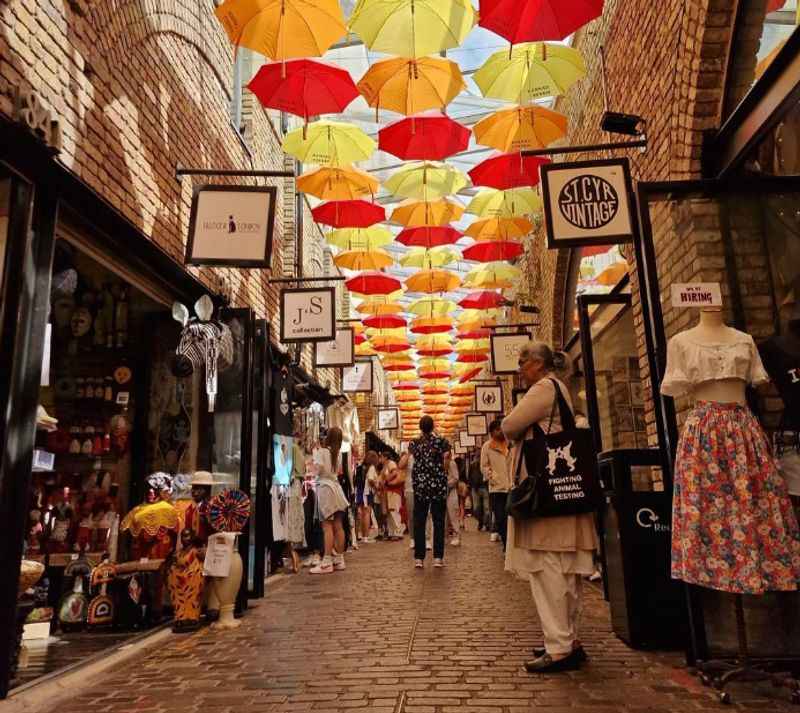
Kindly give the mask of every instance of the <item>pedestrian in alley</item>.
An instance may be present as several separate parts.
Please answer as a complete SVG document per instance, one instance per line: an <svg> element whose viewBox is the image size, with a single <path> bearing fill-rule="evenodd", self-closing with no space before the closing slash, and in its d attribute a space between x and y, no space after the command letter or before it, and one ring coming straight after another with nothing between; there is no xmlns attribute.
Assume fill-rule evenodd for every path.
<svg viewBox="0 0 800 713"><path fill-rule="evenodd" d="M461 543L460 537L461 537L462 518L460 516L460 508L458 487L460 482L458 467L450 451L446 456L447 472L447 486L448 490L447 499L447 518L448 530L452 537L450 544L458 547Z"/></svg>
<svg viewBox="0 0 800 713"><path fill-rule="evenodd" d="M356 484L357 522L360 542L365 544L373 542L370 536L374 501L374 490L378 477L377 466L379 461L378 454L371 450L366 455L357 475Z"/></svg>
<svg viewBox="0 0 800 713"><path fill-rule="evenodd" d="M403 529L401 509L405 482L405 469L401 469L393 459L391 451L384 451L383 456L384 463L382 473L384 481L386 509L386 520L389 541L396 541L402 539L404 530Z"/></svg>
<svg viewBox="0 0 800 713"><path fill-rule="evenodd" d="M488 484L490 505L493 518L493 531L490 539L494 541L501 540L505 549L507 537L507 524L506 503L511 484L509 460L509 450L507 440L503 432L501 419L494 419L489 427L490 439L485 442L481 448L480 463L482 473Z"/></svg>
<svg viewBox="0 0 800 713"><path fill-rule="evenodd" d="M450 443L434 433L434 420L429 416L423 416L420 420L421 437L411 442L409 449L414 460L412 473L414 492L414 515L415 567L423 568L426 551L425 544L425 526L429 511L432 515L433 525L433 567L444 567L445 529L445 518L447 491L447 478L445 468L445 456L450 450Z"/></svg>
<svg viewBox="0 0 800 713"><path fill-rule="evenodd" d="M582 576L591 575L594 570L593 557L598 545L593 513L509 521L506 568L529 582L544 634L544 648L533 649L534 658L524 664L529 673L546 673L578 669L586 657L577 633L582 606ZM541 342L530 342L521 349L518 362L521 377L530 388L502 423L502 430L514 446L511 459L515 482L528 477L523 451L523 440L534 437L531 428L536 423L546 434L563 431L557 406L557 387L572 410L568 388L554 375L556 363L552 348Z"/></svg>
<svg viewBox="0 0 800 713"><path fill-rule="evenodd" d="M317 480L316 485L318 518L322 526L324 542L324 553L320 564L310 569L310 574L326 574L345 569L344 553L346 548L346 539L345 532L347 512L349 505L338 479L342 433L338 427L331 427L328 431L323 446L315 450L313 456L314 462L317 467Z"/></svg>
<svg viewBox="0 0 800 713"><path fill-rule="evenodd" d="M471 488L472 508L472 513L477 521L479 531L484 529L490 532L491 526L492 512L490 506L488 484L485 476L482 471L479 457L473 459L469 469L469 484Z"/></svg>

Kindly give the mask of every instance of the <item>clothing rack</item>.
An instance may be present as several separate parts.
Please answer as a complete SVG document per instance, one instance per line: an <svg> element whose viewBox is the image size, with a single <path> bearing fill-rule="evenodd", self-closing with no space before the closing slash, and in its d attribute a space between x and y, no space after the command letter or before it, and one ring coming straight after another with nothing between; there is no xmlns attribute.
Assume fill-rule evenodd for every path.
<svg viewBox="0 0 800 713"><path fill-rule="evenodd" d="M751 682L770 681L774 687L784 687L791 690L791 699L793 704L800 705L800 658L772 658L752 660L749 652L742 594L734 594L738 645L738 657L734 659L711 659L707 661L698 661L696 666L701 682L718 690L720 702L730 704L732 700L729 692L723 689L731 682Z"/></svg>

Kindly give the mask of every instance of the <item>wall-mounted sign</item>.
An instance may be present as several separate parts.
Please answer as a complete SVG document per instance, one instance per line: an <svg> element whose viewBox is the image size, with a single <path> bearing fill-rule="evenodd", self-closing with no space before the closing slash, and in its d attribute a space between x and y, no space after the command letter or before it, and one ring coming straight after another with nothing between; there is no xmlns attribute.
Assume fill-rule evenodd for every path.
<svg viewBox="0 0 800 713"><path fill-rule="evenodd" d="M351 366L343 368L342 375L342 391L345 393L370 393L374 390L373 373L373 364L372 360L357 360Z"/></svg>
<svg viewBox="0 0 800 713"><path fill-rule="evenodd" d="M288 288L281 291L280 336L281 343L302 342L328 342L336 337L335 320L335 288L324 288Z"/></svg>
<svg viewBox="0 0 800 713"><path fill-rule="evenodd" d="M683 283L681 284L673 284L671 290L672 306L680 308L691 307L722 307L722 297L720 283Z"/></svg>
<svg viewBox="0 0 800 713"><path fill-rule="evenodd" d="M336 331L336 339L329 341L316 343L314 354L314 367L342 367L351 366L354 362L354 330L351 328L343 328Z"/></svg>
<svg viewBox="0 0 800 713"><path fill-rule="evenodd" d="M195 190L192 201L185 263L189 264L246 267L271 267L275 210L277 190L274 186L203 185Z"/></svg>
<svg viewBox="0 0 800 713"><path fill-rule="evenodd" d="M459 443L455 443L453 447L453 449L456 455L465 455L467 452L467 448L463 446Z"/></svg>
<svg viewBox="0 0 800 713"><path fill-rule="evenodd" d="M488 434L488 429L487 418L485 414L466 414L466 426L468 435L475 436L484 436Z"/></svg>
<svg viewBox="0 0 800 713"><path fill-rule="evenodd" d="M540 168L548 249L577 246L613 244L632 241L634 233L634 223L632 213L632 185L628 158L616 158L604 160L548 164Z"/></svg>
<svg viewBox="0 0 800 713"><path fill-rule="evenodd" d="M475 394L475 410L481 413L501 413L503 410L503 390L500 384L492 384L490 385L476 385Z"/></svg>
<svg viewBox="0 0 800 713"><path fill-rule="evenodd" d="M459 431L459 443L463 448L475 447L476 443L475 437L470 435L465 431Z"/></svg>
<svg viewBox="0 0 800 713"><path fill-rule="evenodd" d="M494 374L516 374L519 370L519 355L521 348L531 340L530 334L526 333L498 334L490 334L491 356L491 366Z"/></svg>
<svg viewBox="0 0 800 713"><path fill-rule="evenodd" d="M377 426L378 430L397 430L400 424L399 411L398 407L377 407Z"/></svg>

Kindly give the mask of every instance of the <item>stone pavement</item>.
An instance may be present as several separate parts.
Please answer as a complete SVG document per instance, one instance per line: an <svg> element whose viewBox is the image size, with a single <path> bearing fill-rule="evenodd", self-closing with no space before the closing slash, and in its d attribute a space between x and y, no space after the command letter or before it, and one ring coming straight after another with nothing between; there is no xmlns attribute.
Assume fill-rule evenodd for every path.
<svg viewBox="0 0 800 713"><path fill-rule="evenodd" d="M680 654L647 654L629 649L609 631L607 606L593 587L588 593L582 638L591 660L580 672L532 677L520 665L541 637L528 586L503 572L501 550L482 533L467 532L461 548L447 547L446 569L414 570L407 542L369 544L347 557L348 571L315 578L306 572L268 581L268 595L249 610L239 630L220 634L206 629L190 636L175 637L76 690L56 709L61 713L109 712L114 713L264 713L299 711L341 713L355 708L376 713L519 713L535 710L544 713L666 713L725 709L713 696L682 668ZM770 690L733 689L735 710L796 710Z"/></svg>

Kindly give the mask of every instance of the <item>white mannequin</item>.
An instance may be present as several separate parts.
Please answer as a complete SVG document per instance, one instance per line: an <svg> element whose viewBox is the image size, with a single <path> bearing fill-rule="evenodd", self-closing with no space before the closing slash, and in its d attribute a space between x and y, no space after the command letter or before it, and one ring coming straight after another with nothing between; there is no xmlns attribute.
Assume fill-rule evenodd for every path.
<svg viewBox="0 0 800 713"><path fill-rule="evenodd" d="M722 309L717 307L707 307L700 310L700 319L699 324L685 333L694 341L705 345L734 344L737 340L737 331L725 325L723 319ZM735 378L729 378L705 382L697 385L692 392L695 400L723 403L731 403L746 404L746 380Z"/></svg>

